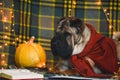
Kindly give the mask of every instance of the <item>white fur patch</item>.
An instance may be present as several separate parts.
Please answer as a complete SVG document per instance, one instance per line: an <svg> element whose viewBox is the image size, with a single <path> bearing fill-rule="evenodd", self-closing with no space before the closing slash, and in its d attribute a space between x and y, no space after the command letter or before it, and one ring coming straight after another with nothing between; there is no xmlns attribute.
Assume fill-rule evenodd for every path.
<svg viewBox="0 0 120 80"><path fill-rule="evenodd" d="M89 28L87 27L86 26L83 32L83 36L79 42L79 43L74 46L74 49L72 55L78 54L82 52L86 45L90 39L91 35L91 32Z"/></svg>

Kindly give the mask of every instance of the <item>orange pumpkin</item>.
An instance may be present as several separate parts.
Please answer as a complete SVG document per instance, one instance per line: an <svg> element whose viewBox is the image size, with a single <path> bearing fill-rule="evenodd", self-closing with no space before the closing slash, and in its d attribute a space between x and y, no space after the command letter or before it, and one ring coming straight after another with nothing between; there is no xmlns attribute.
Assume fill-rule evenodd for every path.
<svg viewBox="0 0 120 80"><path fill-rule="evenodd" d="M15 59L16 65L22 67L36 67L45 68L46 64L46 54L44 48L42 46L35 43L34 42L34 37L33 37L26 43L21 44L16 48Z"/></svg>

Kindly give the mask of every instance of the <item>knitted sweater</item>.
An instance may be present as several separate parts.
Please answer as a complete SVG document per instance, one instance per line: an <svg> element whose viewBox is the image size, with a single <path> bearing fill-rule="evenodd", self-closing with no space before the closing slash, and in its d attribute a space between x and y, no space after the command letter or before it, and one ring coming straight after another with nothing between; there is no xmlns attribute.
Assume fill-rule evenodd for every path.
<svg viewBox="0 0 120 80"><path fill-rule="evenodd" d="M71 62L74 67L82 76L89 77L111 77L106 74L113 74L113 73L118 71L119 66L118 65L117 55L116 48L114 41L110 38L104 36L96 32L96 31L93 26L89 25L91 24L86 24L87 26L91 31L91 37L87 44L83 50L80 54L72 55L71 58ZM85 58L86 56L90 58L94 61L98 68L102 70L105 73L103 74L99 74L95 73L93 69L90 65L89 63Z"/></svg>

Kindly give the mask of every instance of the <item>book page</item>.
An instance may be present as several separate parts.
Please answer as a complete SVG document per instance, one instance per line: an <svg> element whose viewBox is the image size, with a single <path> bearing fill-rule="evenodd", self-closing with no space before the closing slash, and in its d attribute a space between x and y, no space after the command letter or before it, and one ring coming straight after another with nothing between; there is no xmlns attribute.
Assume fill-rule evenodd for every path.
<svg viewBox="0 0 120 80"><path fill-rule="evenodd" d="M0 70L0 77L11 79L31 79L44 78L44 76L45 75L36 73L29 71L31 70L23 69L2 69L4 70Z"/></svg>

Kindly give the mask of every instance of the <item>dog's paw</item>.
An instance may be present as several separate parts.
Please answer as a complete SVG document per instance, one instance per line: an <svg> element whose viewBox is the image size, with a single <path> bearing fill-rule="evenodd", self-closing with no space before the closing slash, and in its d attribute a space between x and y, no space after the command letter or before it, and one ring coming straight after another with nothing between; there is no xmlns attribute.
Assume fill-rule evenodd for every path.
<svg viewBox="0 0 120 80"><path fill-rule="evenodd" d="M79 73L74 69L69 70L61 71L60 73L64 75L79 75Z"/></svg>
<svg viewBox="0 0 120 80"><path fill-rule="evenodd" d="M60 70L57 68L50 68L48 71L48 73L55 74L60 74Z"/></svg>

